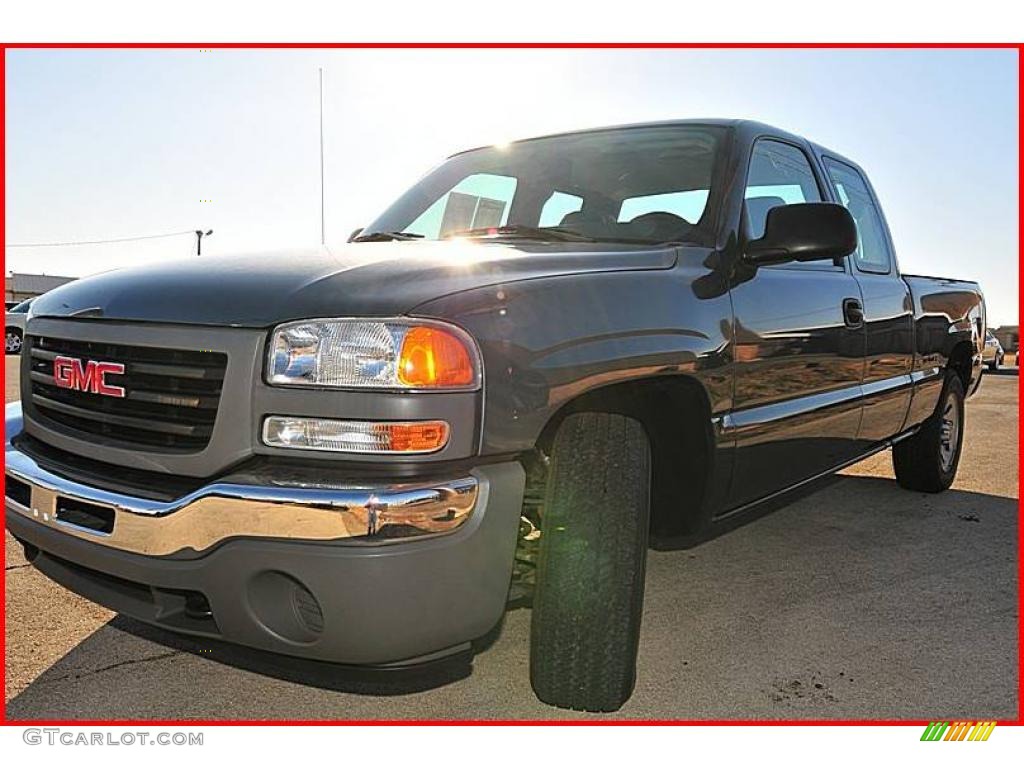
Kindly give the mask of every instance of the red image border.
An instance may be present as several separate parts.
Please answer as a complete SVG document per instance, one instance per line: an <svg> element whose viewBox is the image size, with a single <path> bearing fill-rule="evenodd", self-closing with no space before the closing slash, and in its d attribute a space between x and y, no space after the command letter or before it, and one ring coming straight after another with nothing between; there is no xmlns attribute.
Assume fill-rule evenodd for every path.
<svg viewBox="0 0 1024 768"><path fill-rule="evenodd" d="M291 43L191 43L169 42L139 43L83 43L0 43L0 142L5 148L6 108L6 49L66 48L71 49L193 49L204 48L239 49L651 49L971 49L1006 49L1018 52L1018 267L1024 241L1024 204L1019 195L1024 182L1024 166L1021 162L1021 149L1024 144L1024 43L911 43L809 42L805 43L615 42L413 42ZM137 726L300 725L560 725L593 726L616 725L843 725L865 726L888 725L927 725L927 720L753 720L749 719L727 720L500 720L86 720L7 720L5 701L0 725L39 726ZM1021 709L1024 692L1024 648L1021 644L1024 608L1024 561L1021 557L1021 542L1024 537L1024 516L1018 497L1018 559L1017 568L1018 616L1018 711L1013 721L999 721L999 725L1024 725ZM5 152L0 157L0 207L5 211L6 188ZM0 616L0 649L4 654L4 669L6 675L6 610ZM1024 435L1018 433L1018 474L1021 467L1021 449L1024 445ZM0 221L0 238L6 242L4 216ZM6 609L6 573L2 582ZM935 719L941 719L945 713L935 713ZM0 551L7 549L5 540L0 546ZM1018 398L1022 382L1018 376ZM1018 282L1023 286L1018 268ZM0 475L0 490L4 482Z"/></svg>

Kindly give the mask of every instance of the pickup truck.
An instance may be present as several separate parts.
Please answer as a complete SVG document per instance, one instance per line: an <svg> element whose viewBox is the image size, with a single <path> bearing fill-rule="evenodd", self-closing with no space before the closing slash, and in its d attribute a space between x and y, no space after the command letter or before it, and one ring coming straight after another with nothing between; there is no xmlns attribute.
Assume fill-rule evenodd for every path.
<svg viewBox="0 0 1024 768"><path fill-rule="evenodd" d="M74 592L130 616L175 631L343 665L402 668L468 652L502 620L521 531L539 540L531 614L530 675L535 694L550 705L588 711L615 711L633 692L648 546L671 546L723 530L754 506L890 447L899 486L934 493L950 487L961 457L965 398L979 387L986 322L983 297L975 282L901 275L883 211L862 169L837 153L757 121L703 120L634 125L549 136L454 154L339 247L177 262L105 273L55 289L33 304L22 351L21 401L6 412L6 525L37 569Z"/></svg>

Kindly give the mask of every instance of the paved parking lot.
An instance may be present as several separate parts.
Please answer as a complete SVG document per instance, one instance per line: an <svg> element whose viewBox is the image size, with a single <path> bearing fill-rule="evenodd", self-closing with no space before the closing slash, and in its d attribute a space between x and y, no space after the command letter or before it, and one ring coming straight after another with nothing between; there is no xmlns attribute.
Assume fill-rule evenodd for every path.
<svg viewBox="0 0 1024 768"><path fill-rule="evenodd" d="M1017 716L1018 378L1003 375L986 377L980 394L968 404L966 444L955 489L934 496L903 491L893 483L888 453L868 459L812 492L717 538L683 551L650 553L636 693L617 716L628 718L794 718L1009 719ZM96 607L53 584L26 565L18 546L6 536L6 707L11 719L216 718L362 719L371 718L546 718L572 715L536 702L528 684L529 609L514 610L469 666L456 664L413 679L358 678L328 666L281 660L253 652L170 635ZM6 399L17 398L14 359L7 359Z"/></svg>

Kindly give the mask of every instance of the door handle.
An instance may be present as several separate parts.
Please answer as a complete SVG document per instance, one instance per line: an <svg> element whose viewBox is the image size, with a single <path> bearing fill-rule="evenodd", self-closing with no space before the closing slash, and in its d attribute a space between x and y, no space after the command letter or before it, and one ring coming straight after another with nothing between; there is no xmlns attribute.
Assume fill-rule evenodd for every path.
<svg viewBox="0 0 1024 768"><path fill-rule="evenodd" d="M845 325L850 328L856 329L862 327L864 323L864 316L863 307L859 299L852 298L848 298L843 300L843 313Z"/></svg>

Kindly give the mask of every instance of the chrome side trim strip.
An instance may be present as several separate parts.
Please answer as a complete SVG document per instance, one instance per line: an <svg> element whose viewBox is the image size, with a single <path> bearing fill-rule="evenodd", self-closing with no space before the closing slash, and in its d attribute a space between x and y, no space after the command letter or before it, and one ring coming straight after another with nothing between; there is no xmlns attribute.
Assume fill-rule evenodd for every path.
<svg viewBox="0 0 1024 768"><path fill-rule="evenodd" d="M863 395L861 383L823 392L817 392L812 394L732 411L723 416L723 432L731 435L746 429L757 428L766 424L802 416L833 407L846 405L861 399Z"/></svg>
<svg viewBox="0 0 1024 768"><path fill-rule="evenodd" d="M866 400L878 395L891 393L909 389L914 385L915 381L910 374L900 374L896 376L864 382L862 386L863 397Z"/></svg>
<svg viewBox="0 0 1024 768"><path fill-rule="evenodd" d="M913 383L918 383L926 379L943 378L944 374L943 369L939 367L931 366L926 368L913 371L909 374Z"/></svg>
<svg viewBox="0 0 1024 768"><path fill-rule="evenodd" d="M8 496L5 500L7 508L44 524L56 526L68 534L127 551L149 555L168 555L187 550L202 552L229 538L246 537L331 541L364 544L404 541L409 537L447 533L463 525L473 513L479 493L479 481L472 476L442 482L385 485L380 487L347 486L337 487L316 483L295 483L294 478L284 480L292 484L255 484L225 481L212 483L171 502L156 501L104 490L66 479L39 466L32 458L11 445L10 439L21 432L21 404L8 404L5 415L5 471L7 475L30 486L30 507L23 506ZM109 534L57 519L59 497L99 506L114 511L114 528Z"/></svg>

